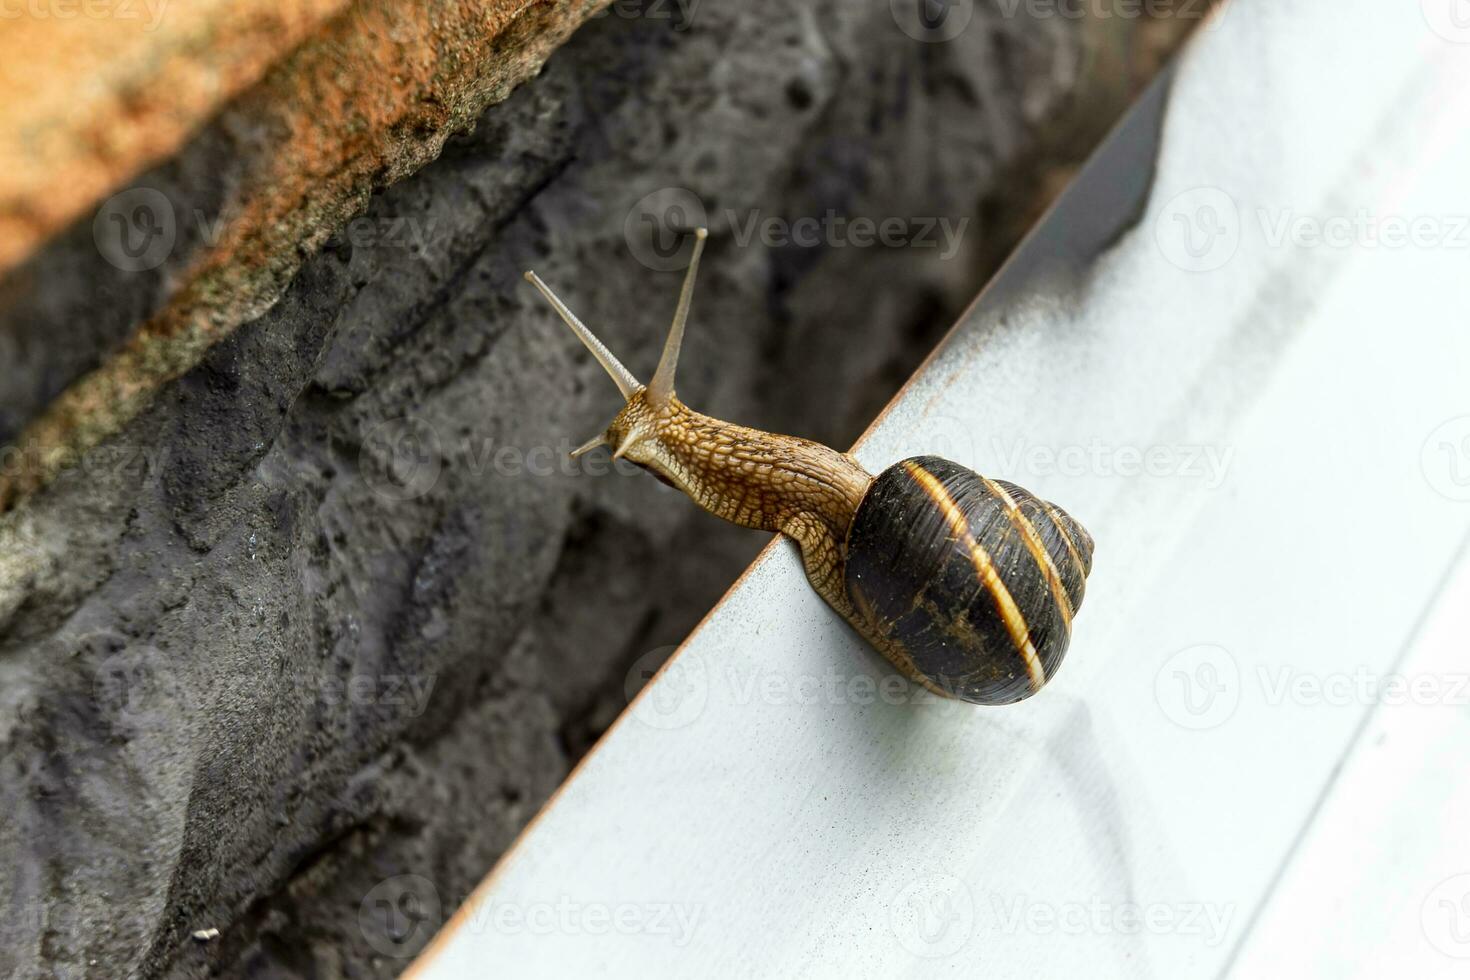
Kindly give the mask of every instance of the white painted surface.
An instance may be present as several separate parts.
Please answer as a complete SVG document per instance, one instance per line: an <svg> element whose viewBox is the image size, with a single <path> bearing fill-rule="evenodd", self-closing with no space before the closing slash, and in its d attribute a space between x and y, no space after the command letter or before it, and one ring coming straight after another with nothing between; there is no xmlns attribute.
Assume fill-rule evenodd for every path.
<svg viewBox="0 0 1470 980"><path fill-rule="evenodd" d="M1369 715L1346 762L1250 934L1231 977L1326 976L1348 980L1385 977L1462 978L1470 973L1470 785L1464 774L1470 754L1470 656L1470 556L1462 556L1454 574L1406 657L1386 683L1381 704ZM1337 693L1320 707L1327 714L1341 709Z"/></svg>
<svg viewBox="0 0 1470 980"><path fill-rule="evenodd" d="M1441 617L1416 634L1426 610L1470 606L1468 576L1445 580L1470 526L1470 452L1470 233L1455 218L1470 214L1470 48L1434 33L1453 31L1413 2L1240 0L1215 29L1200 34L1179 71L1149 209L1078 288L973 312L857 453L874 471L917 451L936 450L1059 502L1098 539L1095 566L1067 662L1044 693L1016 707L986 710L868 686L887 672L807 587L792 547L770 550L634 705L419 964L416 977L729 976L1295 976L1382 975L1387 965L1414 960L1425 977L1468 965L1435 945L1419 912L1437 883L1467 871L1463 763L1470 708L1375 710L1372 696L1324 704L1311 686L1413 667L1444 683L1467 659ZM1272 240L1282 226L1362 212L1380 243L1353 227L1344 245ZM1428 218L1420 245L1384 246L1385 220ZM1158 475L1118 476L1135 451L1153 453ZM1226 234L1207 240L1200 205L1214 206ZM1180 219L1191 224L1198 255L1184 249ZM1381 730L1393 752L1373 751Z"/></svg>

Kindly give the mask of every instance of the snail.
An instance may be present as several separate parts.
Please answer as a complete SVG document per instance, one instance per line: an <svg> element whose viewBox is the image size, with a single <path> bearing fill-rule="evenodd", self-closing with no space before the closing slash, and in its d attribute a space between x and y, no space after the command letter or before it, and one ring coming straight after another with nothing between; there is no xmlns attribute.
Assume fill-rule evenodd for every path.
<svg viewBox="0 0 1470 980"><path fill-rule="evenodd" d="M768 433L715 419L691 410L675 396L674 378L706 230L698 229L670 332L651 382L643 386L532 270L525 274L611 377L626 402L606 429L572 452L574 458L602 445L682 491L706 511L735 524L783 533L799 546L805 573L816 593L908 678L939 695L982 705L1009 704L1034 694L1056 673L1069 643L1072 620L1082 600L1093 551L1092 537L1063 510L1012 484L987 478L951 461L930 455L904 459L872 477L852 456L799 437Z"/></svg>

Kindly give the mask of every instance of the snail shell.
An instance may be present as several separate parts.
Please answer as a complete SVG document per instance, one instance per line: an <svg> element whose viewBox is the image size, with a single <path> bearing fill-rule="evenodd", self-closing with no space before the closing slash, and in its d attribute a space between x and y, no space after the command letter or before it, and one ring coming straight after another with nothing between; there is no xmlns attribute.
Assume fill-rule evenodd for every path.
<svg viewBox="0 0 1470 980"><path fill-rule="evenodd" d="M1021 700L1038 690L1057 670L1070 640L1072 618L1082 601L1092 558L1093 540L1081 525L1059 508L1008 482L988 479L952 461L926 455L902 461L877 475L858 508L847 535L844 586L860 625L880 649L904 653L916 672L953 696L977 704L999 705Z"/></svg>

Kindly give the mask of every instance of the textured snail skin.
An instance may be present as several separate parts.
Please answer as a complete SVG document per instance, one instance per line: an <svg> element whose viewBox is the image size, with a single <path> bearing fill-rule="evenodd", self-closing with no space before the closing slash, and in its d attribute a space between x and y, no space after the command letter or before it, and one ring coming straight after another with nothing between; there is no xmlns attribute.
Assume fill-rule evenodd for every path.
<svg viewBox="0 0 1470 980"><path fill-rule="evenodd" d="M909 678L944 696L980 704L1008 704L1033 694L1055 673L1070 640L1071 621L1083 597L1093 546L1091 536L1069 515L1013 484L989 480L958 464L934 456L905 460L873 478L850 456L808 440L746 428L697 413L672 397L655 409L640 388L603 436L626 457L680 490L708 512L738 525L784 533L799 545L807 578L820 596Z"/></svg>
<svg viewBox="0 0 1470 980"><path fill-rule="evenodd" d="M799 544L807 576L819 593L842 612L841 547L852 517L872 478L854 459L817 443L795 437L775 435L701 415L671 396L659 410L648 406L646 392L639 390L609 427L606 437L609 444L624 447L620 454L682 491L708 512L737 525L785 533Z"/></svg>

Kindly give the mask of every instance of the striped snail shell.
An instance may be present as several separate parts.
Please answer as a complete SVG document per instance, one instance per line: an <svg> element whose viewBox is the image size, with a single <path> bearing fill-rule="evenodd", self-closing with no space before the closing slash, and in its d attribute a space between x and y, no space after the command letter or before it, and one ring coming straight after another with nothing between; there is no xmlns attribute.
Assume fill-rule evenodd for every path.
<svg viewBox="0 0 1470 980"><path fill-rule="evenodd" d="M879 473L859 505L847 535L844 584L853 607L872 635L912 661L913 670L955 698L978 704L1008 704L1033 694L1055 673L1068 647L1073 617L1082 600L1093 551L1092 537L1064 511L1011 483L987 479L952 461L927 455L905 460Z"/></svg>
<svg viewBox="0 0 1470 980"><path fill-rule="evenodd" d="M1092 558L1093 539L1062 510L1011 484L985 478L951 461L929 456L901 461L874 478L850 455L805 439L747 428L698 413L677 398L673 382L706 232L699 228L670 332L653 379L644 386L532 271L526 274L611 377L627 402L606 429L573 452L574 457L602 445L682 491L705 510L732 523L781 533L799 546L805 573L814 590L864 638L910 679L937 694L979 704L1007 704L1031 695L1053 676L1065 652Z"/></svg>

